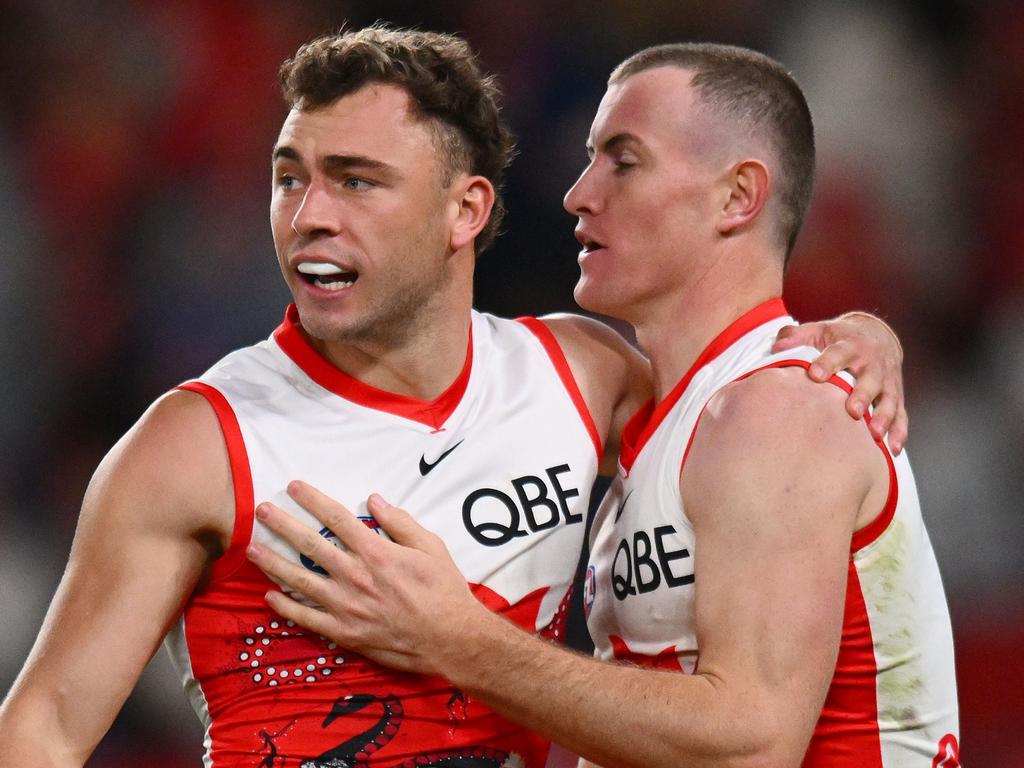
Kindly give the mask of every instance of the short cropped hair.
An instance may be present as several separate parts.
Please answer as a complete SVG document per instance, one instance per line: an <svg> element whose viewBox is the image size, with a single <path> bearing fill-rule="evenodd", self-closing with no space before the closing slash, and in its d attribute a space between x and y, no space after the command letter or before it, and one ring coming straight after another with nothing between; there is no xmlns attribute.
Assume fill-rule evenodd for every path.
<svg viewBox="0 0 1024 768"><path fill-rule="evenodd" d="M619 64L611 74L609 84L618 83L639 72L662 66L675 66L693 72L692 84L707 107L722 117L736 122L749 133L766 137L775 151L782 171L775 187L778 196L778 228L788 261L811 198L815 167L814 131L811 115L803 92L791 74L778 62L761 53L740 47L706 43L683 43L656 46L642 50Z"/></svg>
<svg viewBox="0 0 1024 768"><path fill-rule="evenodd" d="M476 253L480 253L495 239L505 214L502 196L503 175L514 154L513 136L501 114L501 92L494 76L484 74L471 47L459 37L448 34L393 28L380 23L364 28L325 36L302 45L293 57L284 62L279 73L284 99L292 109L306 110L326 106L370 83L398 85L409 94L412 114L431 125L442 164L443 183L447 188L456 172L485 176L495 188L496 197L489 220L476 238Z"/></svg>

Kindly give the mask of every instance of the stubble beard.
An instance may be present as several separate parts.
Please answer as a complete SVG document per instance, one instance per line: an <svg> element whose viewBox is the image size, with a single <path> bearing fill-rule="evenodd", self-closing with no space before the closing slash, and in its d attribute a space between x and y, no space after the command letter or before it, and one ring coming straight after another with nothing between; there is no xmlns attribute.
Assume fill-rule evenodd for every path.
<svg viewBox="0 0 1024 768"><path fill-rule="evenodd" d="M392 348L404 346L411 338L429 329L432 317L446 311L444 297L451 278L449 262L443 259L438 270L426 274L405 272L399 274L378 277L378 281L388 283L387 293L380 292L374 302L348 324L339 327L327 321L304 326L311 335L324 342L352 345ZM422 232L420 238L411 240L411 244L392 262L398 264L418 263L416 259L408 258L413 250L432 247L433 241L427 232Z"/></svg>
<svg viewBox="0 0 1024 768"><path fill-rule="evenodd" d="M428 282L417 280L405 285L397 286L364 314L347 327L327 329L327 334L318 336L321 340L349 344L381 346L393 348L404 345L415 333L424 329L428 323L443 283L442 276Z"/></svg>

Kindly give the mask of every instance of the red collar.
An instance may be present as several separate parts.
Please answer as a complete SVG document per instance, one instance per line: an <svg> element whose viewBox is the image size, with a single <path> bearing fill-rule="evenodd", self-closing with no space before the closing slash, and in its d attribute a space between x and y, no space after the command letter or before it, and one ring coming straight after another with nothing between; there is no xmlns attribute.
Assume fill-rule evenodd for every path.
<svg viewBox="0 0 1024 768"><path fill-rule="evenodd" d="M466 358L463 368L452 384L435 400L425 401L381 390L366 384L349 375L332 364L313 347L302 333L297 308L293 303L287 308L284 319L272 335L283 352L316 383L346 400L365 407L390 413L423 424L439 431L460 402L467 386L472 366L473 349L471 324Z"/></svg>
<svg viewBox="0 0 1024 768"><path fill-rule="evenodd" d="M699 370L716 358L743 336L763 324L788 314L781 297L766 301L739 317L710 342L679 381L662 401L655 406L653 399L644 404L624 426L621 438L620 463L628 474L637 456L651 436L678 401L687 387Z"/></svg>

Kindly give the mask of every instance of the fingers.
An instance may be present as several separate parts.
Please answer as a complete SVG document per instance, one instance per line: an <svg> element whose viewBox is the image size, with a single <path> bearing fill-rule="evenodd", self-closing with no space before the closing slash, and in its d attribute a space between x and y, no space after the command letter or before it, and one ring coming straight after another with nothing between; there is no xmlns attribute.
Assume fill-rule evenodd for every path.
<svg viewBox="0 0 1024 768"><path fill-rule="evenodd" d="M841 319L859 331L849 331L848 338L862 349L859 371L851 365L847 365L858 377L857 390L864 383L863 402L875 402L875 409L870 429L876 438L882 439L888 429L889 443L894 454L900 453L905 445L908 433L908 420L905 407L902 374L903 351L898 338L890 327L875 316L858 312L843 315Z"/></svg>
<svg viewBox="0 0 1024 768"><path fill-rule="evenodd" d="M871 433L876 440L882 440L890 429L898 407L898 399L890 393L884 393L878 398L874 408L869 426Z"/></svg>
<svg viewBox="0 0 1024 768"><path fill-rule="evenodd" d="M889 431L889 444L894 455L899 455L906 444L909 432L909 418L902 397L897 412Z"/></svg>
<svg viewBox="0 0 1024 768"><path fill-rule="evenodd" d="M803 343L798 334L799 326L791 325L786 325L778 333L771 349L772 353L783 351L799 346Z"/></svg>
<svg viewBox="0 0 1024 768"><path fill-rule="evenodd" d="M265 502L256 507L255 515L265 526L286 541L297 551L313 560L329 573L337 573L342 566L348 554L336 546L315 530L298 521L282 509L269 502ZM341 538L335 529L328 525L328 528Z"/></svg>
<svg viewBox="0 0 1024 768"><path fill-rule="evenodd" d="M380 525L395 543L429 552L436 552L436 543L440 539L424 528L406 511L389 503L381 496L375 493L370 496L367 502L367 508Z"/></svg>
<svg viewBox="0 0 1024 768"><path fill-rule="evenodd" d="M838 340L829 345L811 364L808 370L809 376L814 380L820 382L826 381L838 372L848 369L855 373L857 372L855 366L858 360L856 349L848 341Z"/></svg>
<svg viewBox="0 0 1024 768"><path fill-rule="evenodd" d="M868 408L868 404L875 403L876 407L872 414L870 429L875 436L884 435L887 428L895 411L894 404L889 401L891 396L885 396L885 388L876 371L869 368L858 373L855 385L847 399L846 405L848 413L855 419L861 418ZM880 434L876 431L881 429Z"/></svg>
<svg viewBox="0 0 1024 768"><path fill-rule="evenodd" d="M874 398L874 406L869 424L869 429L876 440L883 440L888 434L888 441L894 455L899 455L905 445L908 432L908 420L901 381L895 380L884 386L872 373L866 373L858 379L856 386L847 400L847 411L857 419L857 411L863 413L865 403Z"/></svg>
<svg viewBox="0 0 1024 768"><path fill-rule="evenodd" d="M782 329L773 351L787 349L800 343L814 343L819 346L835 335L836 340L832 341L808 368L808 375L812 380L823 382L842 370L848 370L857 377L856 384L846 401L846 408L851 417L858 419L862 417L871 403L876 404L869 427L876 439L882 439L888 432L890 448L897 456L904 447L908 432L908 419L905 407L899 355L888 359L865 337L851 330L842 338L838 338L836 328L841 320L830 323L818 323ZM805 335L804 331L812 325L821 327Z"/></svg>
<svg viewBox="0 0 1024 768"><path fill-rule="evenodd" d="M320 605L327 601L330 582L324 577L300 565L285 558L266 547L251 541L246 550L247 557L273 580L278 583L283 584Z"/></svg>
<svg viewBox="0 0 1024 768"><path fill-rule="evenodd" d="M299 625L326 637L334 634L335 624L333 617L324 611L301 603L281 592L275 591L268 591L265 596L266 601L272 610L284 619L292 621Z"/></svg>
<svg viewBox="0 0 1024 768"><path fill-rule="evenodd" d="M314 487L301 481L292 481L287 487L288 495L308 511L337 537L347 548L357 553L367 546L373 546L378 543L379 537L373 533L344 506ZM294 541L287 539L294 545Z"/></svg>
<svg viewBox="0 0 1024 768"><path fill-rule="evenodd" d="M823 323L807 323L799 326L793 325L785 326L779 331L770 352L775 353L795 348L801 346L813 346L819 349L824 348L826 342L823 333L824 327Z"/></svg>
<svg viewBox="0 0 1024 768"><path fill-rule="evenodd" d="M883 439L888 433L889 444L894 455L898 455L902 451L907 438L908 422L902 380L898 374L891 376L888 383L880 387L880 393L876 402L871 424L871 430L876 439Z"/></svg>

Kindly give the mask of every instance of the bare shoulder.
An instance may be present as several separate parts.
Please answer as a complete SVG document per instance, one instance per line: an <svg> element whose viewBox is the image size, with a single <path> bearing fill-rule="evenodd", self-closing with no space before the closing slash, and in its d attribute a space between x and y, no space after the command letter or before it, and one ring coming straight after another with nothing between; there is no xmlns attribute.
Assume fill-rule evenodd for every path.
<svg viewBox="0 0 1024 768"><path fill-rule="evenodd" d="M837 386L822 386L810 380L803 369L798 367L784 367L762 370L725 386L710 399L702 420L723 427L740 428L744 426L754 429L806 429L811 426L821 425L812 432L821 433L825 424L840 423L851 428L852 434L857 426L862 433L863 427L847 417L843 409L846 393Z"/></svg>
<svg viewBox="0 0 1024 768"><path fill-rule="evenodd" d="M585 316L569 313L558 313L539 317L552 331L572 365L577 365L587 373L594 376L621 377L633 377L630 387L646 399L652 394L650 361L617 331L605 323Z"/></svg>
<svg viewBox="0 0 1024 768"><path fill-rule="evenodd" d="M836 386L822 386L809 380L802 368L779 368L762 371L724 387L711 398L699 422L681 480L681 489L695 498L704 494L818 492L818 485L827 481L837 491L861 500L884 475L884 460L863 422L851 420L844 411L845 391ZM730 484L720 482L723 476L730 476Z"/></svg>
<svg viewBox="0 0 1024 768"><path fill-rule="evenodd" d="M157 400L111 450L96 470L83 505L83 514L97 513L125 518L121 522L171 527L181 532L209 535L227 542L233 527L233 491L230 465L224 440L216 413L203 396L189 391L175 390ZM117 503L130 498L131 504Z"/></svg>
<svg viewBox="0 0 1024 768"><path fill-rule="evenodd" d="M648 365L645 357L637 350L619 333L607 324L595 319L571 313L556 313L543 316L539 318L552 331L570 362L578 362L583 366L593 365L602 367L611 373L636 365Z"/></svg>
<svg viewBox="0 0 1024 768"><path fill-rule="evenodd" d="M573 374L588 405L605 438L606 451L602 464L602 473L612 473L617 459L620 435L623 425L652 395L652 380L650 364L646 357L613 328L600 321L579 315L564 313L548 315L540 318L554 335L565 355Z"/></svg>

